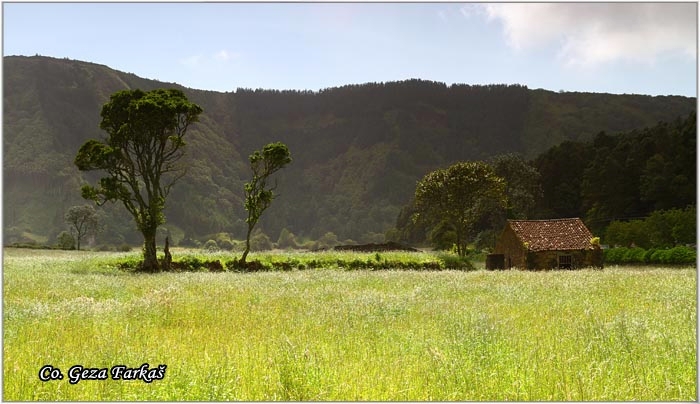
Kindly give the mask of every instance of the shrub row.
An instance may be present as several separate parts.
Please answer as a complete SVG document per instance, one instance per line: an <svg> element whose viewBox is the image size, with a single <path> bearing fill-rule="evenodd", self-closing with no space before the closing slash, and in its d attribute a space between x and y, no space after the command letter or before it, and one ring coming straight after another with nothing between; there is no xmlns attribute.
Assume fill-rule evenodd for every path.
<svg viewBox="0 0 700 404"><path fill-rule="evenodd" d="M262 262L258 260L252 260L241 266L238 260L230 260L222 263L221 260L206 260L191 256L187 256L179 259L173 260L171 264L171 271L177 271L198 272L202 271L217 272L225 271L240 272L283 271L330 268L338 268L348 270L429 270L433 271L450 269L473 270L474 266L468 260L447 254L442 254L433 261L394 260L383 258L378 254L374 256L364 259L355 258L346 260L342 259L329 260L317 259L302 260L294 258L289 258L283 261L276 261ZM139 261L132 260L122 262L119 267L125 270L135 270L140 265Z"/></svg>
<svg viewBox="0 0 700 404"><path fill-rule="evenodd" d="M695 264L697 260L697 253L695 248L680 246L668 249L650 249L646 250L642 248L614 248L605 250L605 262L608 264L644 264L667 265L678 265Z"/></svg>

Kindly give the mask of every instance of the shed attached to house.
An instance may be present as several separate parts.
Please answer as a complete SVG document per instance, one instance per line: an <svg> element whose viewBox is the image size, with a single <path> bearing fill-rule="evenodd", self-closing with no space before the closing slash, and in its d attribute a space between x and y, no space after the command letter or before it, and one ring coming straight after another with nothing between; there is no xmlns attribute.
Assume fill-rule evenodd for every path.
<svg viewBox="0 0 700 404"><path fill-rule="evenodd" d="M501 262L502 255L503 268L538 269L573 269L585 267L603 267L603 255L599 245L583 222L577 218L570 219L534 220L509 220L497 241L493 255L499 258L493 262Z"/></svg>

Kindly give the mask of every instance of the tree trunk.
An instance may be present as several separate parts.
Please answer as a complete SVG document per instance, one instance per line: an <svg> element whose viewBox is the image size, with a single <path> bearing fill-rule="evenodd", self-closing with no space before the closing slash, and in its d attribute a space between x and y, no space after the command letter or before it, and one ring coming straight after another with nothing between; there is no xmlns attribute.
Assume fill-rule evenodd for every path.
<svg viewBox="0 0 700 404"><path fill-rule="evenodd" d="M250 237L254 226L254 222L252 226L249 223L246 239L246 246L242 256L239 262L242 264L246 264L247 255L249 254L250 248Z"/></svg>
<svg viewBox="0 0 700 404"><path fill-rule="evenodd" d="M456 239L457 254L460 258L461 257L463 256L462 245L462 241L461 232L457 228L456 235L457 241Z"/></svg>
<svg viewBox="0 0 700 404"><path fill-rule="evenodd" d="M148 272L159 272L160 269L158 263L157 259L156 240L156 233L155 229L152 231L144 231L144 248L143 250L144 254L144 258L143 263L141 267L141 271Z"/></svg>
<svg viewBox="0 0 700 404"><path fill-rule="evenodd" d="M165 239L164 253L164 257L163 268L161 268L165 271L171 271L172 256L169 250L169 238L167 235Z"/></svg>

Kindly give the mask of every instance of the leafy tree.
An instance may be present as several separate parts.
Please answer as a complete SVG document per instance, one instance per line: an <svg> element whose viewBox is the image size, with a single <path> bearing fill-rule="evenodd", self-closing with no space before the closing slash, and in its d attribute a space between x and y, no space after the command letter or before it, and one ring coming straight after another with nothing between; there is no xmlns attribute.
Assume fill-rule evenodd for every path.
<svg viewBox="0 0 700 404"><path fill-rule="evenodd" d="M101 205L109 201L121 201L127 210L134 218L138 228L144 238L144 260L140 269L149 272L155 272L160 270L156 254L156 233L158 226L165 222L163 211L167 197L173 184L184 175L184 170L176 164L184 153L184 137L190 124L197 122L202 109L197 105L189 102L182 91L174 89L159 89L147 92L138 89L121 91L112 95L102 109L100 127L109 134L105 140L89 140L81 146L75 159L76 166L82 171L100 170L107 173L106 177L101 178L97 186L85 185L82 189L82 196Z"/></svg>
<svg viewBox="0 0 700 404"><path fill-rule="evenodd" d="M415 193L416 207L416 220L422 220L435 224L442 222L451 223L454 227L458 255L465 256L467 252L466 244L469 238L474 233L475 225L495 207L504 208L506 203L505 186L504 180L496 175L491 166L483 162L461 162L444 169L439 169L429 173L418 183Z"/></svg>
<svg viewBox="0 0 700 404"><path fill-rule="evenodd" d="M424 242L427 234L430 230L426 221L419 221L413 220L417 212L414 195L413 195L410 201L404 206L400 210L396 220L395 230L390 232L387 236L387 240L410 244L418 244Z"/></svg>
<svg viewBox="0 0 700 404"><path fill-rule="evenodd" d="M457 243L457 237L454 226L451 222L443 221L436 225L428 236L434 248L438 250L451 250Z"/></svg>
<svg viewBox="0 0 700 404"><path fill-rule="evenodd" d="M643 220L619 221L612 221L607 227L605 234L605 242L613 246L627 247L632 245L643 248L668 248L680 245L696 243L696 206L692 205L684 209L673 209L665 211L655 211Z"/></svg>
<svg viewBox="0 0 700 404"><path fill-rule="evenodd" d="M277 243L277 247L281 249L295 249L299 248L295 235L286 228L283 228L280 232Z"/></svg>
<svg viewBox="0 0 700 404"><path fill-rule="evenodd" d="M629 247L633 245L643 248L651 248L651 243L649 236L648 227L646 222L642 220L633 220L628 222L618 221L614 221L606 228L604 241L612 246L618 246Z"/></svg>
<svg viewBox="0 0 700 404"><path fill-rule="evenodd" d="M697 170L697 146L696 113L692 113L683 121L679 120L673 125L660 124L645 133L646 137L651 140L645 143L655 143L645 164L640 173L640 199L650 202L656 210L676 208L682 207L687 204L695 203L696 198ZM642 143L639 139L635 139L637 144Z"/></svg>
<svg viewBox="0 0 700 404"><path fill-rule="evenodd" d="M288 147L284 144L280 142L267 144L261 151L256 151L249 156L253 177L251 181L245 184L245 194L246 196L245 205L248 215L246 222L248 226L246 237L246 246L240 261L241 264L245 264L249 252L251 248L251 235L255 226L263 212L270 206L275 195L276 184L271 186L267 183L270 176L284 167L291 162L291 156Z"/></svg>
<svg viewBox="0 0 700 404"><path fill-rule="evenodd" d="M537 157L533 164L541 176L541 181L543 196L538 201L536 210L539 218L566 217L580 217L585 213L581 205L581 187L584 173L592 158L592 145L585 143L567 141L551 148Z"/></svg>
<svg viewBox="0 0 700 404"><path fill-rule="evenodd" d="M521 157L516 154L507 154L497 156L489 162L493 168L496 175L504 179L506 184L505 190L508 202L506 210L507 219L526 219L530 218L534 215L536 202L542 195L542 188L540 184L540 174L537 169L530 165Z"/></svg>
<svg viewBox="0 0 700 404"><path fill-rule="evenodd" d="M340 243L336 234L332 232L327 232L317 240L316 247L318 249L324 249L331 248L340 244Z"/></svg>
<svg viewBox="0 0 700 404"><path fill-rule="evenodd" d="M65 221L69 224L71 233L75 241L77 250L80 250L81 240L90 234L94 234L98 232L100 223L98 215L94 207L90 205L84 205L80 206L72 206L64 216Z"/></svg>
<svg viewBox="0 0 700 404"><path fill-rule="evenodd" d="M71 250L75 249L76 244L75 239L68 231L63 231L57 235L57 243L58 247L64 250Z"/></svg>
<svg viewBox="0 0 700 404"><path fill-rule="evenodd" d="M250 242L250 247L252 251L264 251L273 249L273 244L268 235L264 233L261 229L257 228L254 232L251 237Z"/></svg>

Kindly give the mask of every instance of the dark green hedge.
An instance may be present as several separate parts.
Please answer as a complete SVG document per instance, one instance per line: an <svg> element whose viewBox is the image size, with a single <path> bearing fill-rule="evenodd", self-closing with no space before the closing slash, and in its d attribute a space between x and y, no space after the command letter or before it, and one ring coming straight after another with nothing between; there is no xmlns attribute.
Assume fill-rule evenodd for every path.
<svg viewBox="0 0 700 404"><path fill-rule="evenodd" d="M650 249L646 250L642 248L615 248L604 250L606 264L643 264L666 265L674 265L695 264L697 260L697 252L695 248L680 246L668 249Z"/></svg>

